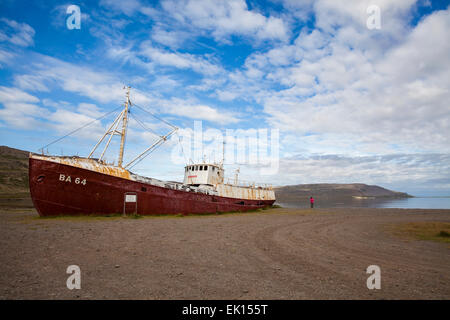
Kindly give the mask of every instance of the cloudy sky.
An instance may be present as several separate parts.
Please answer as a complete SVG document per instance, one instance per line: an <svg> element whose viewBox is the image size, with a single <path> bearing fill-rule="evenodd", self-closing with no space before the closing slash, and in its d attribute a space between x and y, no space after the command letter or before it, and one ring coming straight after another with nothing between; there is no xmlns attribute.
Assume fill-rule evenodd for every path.
<svg viewBox="0 0 450 320"><path fill-rule="evenodd" d="M35 152L53 140L119 107L124 99L124 84L132 86L132 102L178 126L181 133L194 129L194 121L202 120L202 130L279 130L279 161L277 173L261 174L260 165L230 164L227 175L232 176L234 168L240 167L242 178L281 185L303 183L345 183L358 182L378 185L418 195L450 195L450 29L450 8L445 1L411 0L274 0L262 1L176 0L148 1L141 0L64 2L60 1L20 1L5 0L0 3L0 144ZM137 154L159 134L167 133L170 129L139 108L133 108L127 147L129 158ZM136 172L159 178L181 180L183 172L182 165L173 161L174 140L132 169ZM114 118L112 114L82 131L49 147L51 153L86 155L107 126ZM78 5L81 12L80 29L69 29L67 8L72 4ZM367 28L376 16L375 4L380 10L380 28ZM220 159L219 150L209 158ZM140 121L143 126L133 129Z"/></svg>

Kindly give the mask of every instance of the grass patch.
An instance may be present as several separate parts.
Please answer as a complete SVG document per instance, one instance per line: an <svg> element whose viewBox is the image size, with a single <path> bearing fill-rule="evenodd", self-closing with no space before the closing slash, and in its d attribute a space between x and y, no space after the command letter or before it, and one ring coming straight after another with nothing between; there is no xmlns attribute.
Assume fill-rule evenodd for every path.
<svg viewBox="0 0 450 320"><path fill-rule="evenodd" d="M270 214L274 213L279 214L287 214L308 215L316 215L331 214L335 214L337 211L332 210L323 208L317 208L313 209L307 208L288 208L280 207L276 206L278 207L270 207L266 209L266 213Z"/></svg>
<svg viewBox="0 0 450 320"><path fill-rule="evenodd" d="M444 230L441 230L439 234L440 237L448 238L450 237L450 233Z"/></svg>
<svg viewBox="0 0 450 320"><path fill-rule="evenodd" d="M111 220L115 219L122 218L122 214L117 213L117 214L98 215L92 214L94 215L65 215L45 216L41 217L41 216L34 217L31 219L42 220L51 220L72 221L86 221L103 220L103 221L107 220Z"/></svg>
<svg viewBox="0 0 450 320"><path fill-rule="evenodd" d="M22 199L31 200L31 197L29 192L17 192L13 193L0 193L0 199L7 199L5 200L12 199Z"/></svg>
<svg viewBox="0 0 450 320"><path fill-rule="evenodd" d="M71 215L66 215L44 216L45 217L37 216L27 218L30 220L47 220L70 221L91 221L95 220L106 221L109 219L116 219L123 218L127 219L156 218L179 218L200 217L217 216L238 215L261 214L282 213L286 210L278 206L271 206L263 208L259 208L247 211L235 211L223 212L203 213L181 214L183 213L173 214L148 214L142 215L136 214L132 214L124 216L120 213L112 214ZM305 213L311 213L306 211L305 211Z"/></svg>
<svg viewBox="0 0 450 320"><path fill-rule="evenodd" d="M399 236L406 237L411 239L426 240L445 243L450 244L450 222L410 222L408 223L403 223L399 224L391 225L391 228L394 233Z"/></svg>

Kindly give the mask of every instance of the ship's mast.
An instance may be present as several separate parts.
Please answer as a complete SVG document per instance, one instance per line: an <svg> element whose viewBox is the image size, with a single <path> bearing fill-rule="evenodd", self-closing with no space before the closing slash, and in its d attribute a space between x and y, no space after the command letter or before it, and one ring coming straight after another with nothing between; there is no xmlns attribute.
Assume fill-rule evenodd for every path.
<svg viewBox="0 0 450 320"><path fill-rule="evenodd" d="M225 160L225 145L226 143L224 138L222 148L222 160L221 167L223 168Z"/></svg>
<svg viewBox="0 0 450 320"><path fill-rule="evenodd" d="M123 160L123 156L125 143L127 126L128 120L128 109L131 104L129 96L130 92L130 86L126 86L127 91L126 95L125 108L123 114L122 125L121 140L119 153L118 166L122 168Z"/></svg>
<svg viewBox="0 0 450 320"><path fill-rule="evenodd" d="M91 158L94 153L101 143L103 142L107 135L110 135L98 161L102 161L102 159L112 139L113 135L117 135L121 136L121 141L120 145L118 162L118 166L125 169L134 165L140 161L159 146L165 142L168 138L178 130L178 128L164 120L157 117L151 113L143 109L137 105L135 106L145 111L154 117L172 127L172 131L165 135L160 137L160 139L131 161L127 164L123 166L123 159L126 136L127 130L128 120L128 116L129 110L132 105L130 98L130 86L128 86L123 89L127 89L126 96L126 100L122 112L118 115L114 121L110 126L103 136L97 143L92 150L88 157ZM122 127L121 131L118 130L121 121L122 123Z"/></svg>

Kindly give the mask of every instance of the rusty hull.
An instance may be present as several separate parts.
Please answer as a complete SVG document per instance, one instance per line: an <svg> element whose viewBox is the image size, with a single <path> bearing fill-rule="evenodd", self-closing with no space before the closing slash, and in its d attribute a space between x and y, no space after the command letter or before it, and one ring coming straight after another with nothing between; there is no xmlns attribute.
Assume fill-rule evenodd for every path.
<svg viewBox="0 0 450 320"><path fill-rule="evenodd" d="M29 178L31 197L40 216L71 215L89 215L96 214L101 215L123 213L136 213L141 215L164 214L194 214L252 210L272 205L276 199L256 199L225 197L219 195L215 192L211 194L201 192L181 190L148 183L144 180L136 181L128 171L121 168L99 163L94 160L88 159L81 161L76 158L64 157L51 157L36 155L30 155L29 162ZM136 203L125 203L126 194L136 195ZM254 198L254 194L249 196Z"/></svg>

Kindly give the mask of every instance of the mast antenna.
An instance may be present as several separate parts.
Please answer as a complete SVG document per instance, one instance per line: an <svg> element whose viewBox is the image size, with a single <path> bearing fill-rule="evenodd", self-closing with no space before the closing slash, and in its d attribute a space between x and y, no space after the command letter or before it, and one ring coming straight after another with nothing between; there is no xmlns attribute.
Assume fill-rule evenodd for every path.
<svg viewBox="0 0 450 320"><path fill-rule="evenodd" d="M123 160L123 156L125 143L127 126L128 122L128 110L130 105L131 107L130 96L130 86L124 86L124 89L127 89L126 95L125 108L123 113L122 124L121 140L119 153L118 166L122 168Z"/></svg>
<svg viewBox="0 0 450 320"><path fill-rule="evenodd" d="M123 110L121 112L115 119L103 136L97 143L87 158L90 158L101 143L102 143L108 134L110 136L99 159L96 159L100 162L104 156L114 134L121 136L120 151L119 149L118 167L126 169L135 165L161 145L173 134L179 129L175 126L149 112L143 108L130 102L130 86L123 86L126 91L126 99ZM163 136L162 136L147 128L139 120L135 119L139 123L146 129L152 132L160 137L160 139L127 164L123 166L123 157L127 131L129 110L131 106L135 106L172 127L172 131ZM122 124L122 130L118 130L121 122Z"/></svg>
<svg viewBox="0 0 450 320"><path fill-rule="evenodd" d="M225 159L225 146L226 142L224 138L223 142L222 155L222 167L223 167Z"/></svg>

